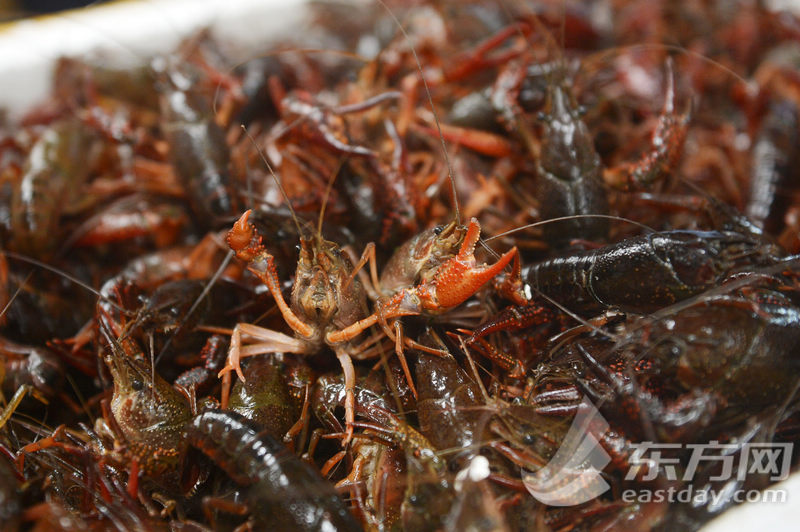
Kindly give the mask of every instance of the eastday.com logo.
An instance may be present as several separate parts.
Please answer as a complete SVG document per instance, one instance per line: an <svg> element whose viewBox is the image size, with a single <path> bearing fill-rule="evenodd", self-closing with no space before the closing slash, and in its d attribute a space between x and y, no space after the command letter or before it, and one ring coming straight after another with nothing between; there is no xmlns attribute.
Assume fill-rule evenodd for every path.
<svg viewBox="0 0 800 532"><path fill-rule="evenodd" d="M692 486L651 489L627 489L622 492L623 502L670 502L708 504L712 507L722 507L731 502L787 502L787 493L781 490L767 490L737 489L749 474L763 475L773 482L785 480L789 476L793 446L789 443L723 443L713 441L703 444L659 443L648 441L630 444L632 452L625 480L652 481L659 475L665 480L691 482L701 464L712 463L717 466L717 474L708 477L708 481L720 481L725 487L716 491L707 485L700 488ZM605 493L610 487L601 472L612 459L599 443L610 426L594 405L585 396L561 445L551 460L538 471L522 471L522 481L531 495L539 501L550 506L572 506L585 503ZM682 450L689 452L689 459L679 476L680 460L673 455Z"/></svg>

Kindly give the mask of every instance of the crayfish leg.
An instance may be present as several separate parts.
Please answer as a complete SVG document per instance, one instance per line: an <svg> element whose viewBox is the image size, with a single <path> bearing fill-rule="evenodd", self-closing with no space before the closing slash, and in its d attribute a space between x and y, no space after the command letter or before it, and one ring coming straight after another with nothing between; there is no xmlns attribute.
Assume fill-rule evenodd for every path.
<svg viewBox="0 0 800 532"><path fill-rule="evenodd" d="M342 459L347 455L347 451L343 450L337 453L332 457L326 461L322 468L321 467L320 472L325 478L334 467L340 463Z"/></svg>
<svg viewBox="0 0 800 532"><path fill-rule="evenodd" d="M355 371L350 354L341 349L337 349L336 354L342 368L345 379L345 389L346 393L345 402L345 436L342 442L342 446L346 447L352 439L354 430L355 410L355 395L354 393L356 381Z"/></svg>
<svg viewBox="0 0 800 532"><path fill-rule="evenodd" d="M371 298L375 300L379 299L381 290L379 278L377 272L377 266L375 252L375 244L371 241L365 247L360 258L356 260L354 252L349 246L344 248L344 250L355 265L352 271L344 285L342 291L346 290L357 275L362 284ZM370 273L368 278L363 269L368 262Z"/></svg>
<svg viewBox="0 0 800 532"><path fill-rule="evenodd" d="M246 323L238 323L231 334L231 341L226 364L217 376L223 378L222 395L222 406L226 408L230 390L230 372L235 371L242 382L246 381L240 365L241 359L248 356L277 352L303 354L308 353L308 345L304 341L273 330ZM246 346L242 346L242 334L260 341Z"/></svg>
<svg viewBox="0 0 800 532"><path fill-rule="evenodd" d="M399 360L407 382L415 399L417 399L418 395L413 382L408 364L403 351L404 337L401 323L399 320L394 322L395 340L395 351Z"/></svg>
<svg viewBox="0 0 800 532"><path fill-rule="evenodd" d="M26 384L22 384L17 390L12 398L8 402L5 408L0 413L0 429L2 428L15 411L26 394L30 394L44 404L48 404L47 399L37 390L32 385Z"/></svg>
<svg viewBox="0 0 800 532"><path fill-rule="evenodd" d="M21 448L17 453L17 466L20 473L24 471L25 456L30 453L51 448L59 448L71 453L78 455L82 454L84 450L77 446L65 442L67 429L66 425L59 425L51 435L42 439L28 444Z"/></svg>

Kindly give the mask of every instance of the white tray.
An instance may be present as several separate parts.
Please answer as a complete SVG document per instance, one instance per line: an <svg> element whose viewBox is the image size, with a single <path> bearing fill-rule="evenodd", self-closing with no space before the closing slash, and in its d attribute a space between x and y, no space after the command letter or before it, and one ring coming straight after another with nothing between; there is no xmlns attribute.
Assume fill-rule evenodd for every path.
<svg viewBox="0 0 800 532"><path fill-rule="evenodd" d="M208 27L225 42L251 50L260 43L278 39L290 32L296 33L306 27L308 11L305 7L306 0L129 0L0 25L0 107L8 109L12 118L20 115L25 109L46 96L50 88L53 63L61 56L81 57L117 66L131 66L142 62L155 55L173 50L181 39L202 28Z"/></svg>

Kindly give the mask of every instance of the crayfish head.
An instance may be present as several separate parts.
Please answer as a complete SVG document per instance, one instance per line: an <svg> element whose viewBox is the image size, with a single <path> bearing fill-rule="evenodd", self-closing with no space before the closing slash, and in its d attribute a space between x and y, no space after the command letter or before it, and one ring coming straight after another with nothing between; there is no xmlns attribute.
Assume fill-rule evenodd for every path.
<svg viewBox="0 0 800 532"><path fill-rule="evenodd" d="M114 383L114 388L111 403L111 412L131 452L137 455L146 470L150 473L162 472L168 469L176 469L179 465L183 447L182 440L183 428L191 417L191 412L182 395L142 362L135 359L112 344L112 352L104 358L111 372Z"/></svg>
<svg viewBox="0 0 800 532"><path fill-rule="evenodd" d="M322 325L324 325L330 322L338 309L338 305L327 275L322 271L317 268L310 277L306 279L307 283L305 286L301 286L298 301L304 315L312 321Z"/></svg>
<svg viewBox="0 0 800 532"><path fill-rule="evenodd" d="M588 126L581 118L581 112L569 92L560 82L551 86L548 91L547 110L543 123L544 127L541 156L539 164L541 170L561 180L575 182L588 175L591 169L601 166Z"/></svg>
<svg viewBox="0 0 800 532"><path fill-rule="evenodd" d="M363 288L358 280L352 277L353 266L337 244L325 240L318 236L312 241L301 239L301 247L292 299L293 308L305 317L307 322L323 327L333 323L339 327L343 326L341 322L346 321L345 326L359 318L357 315L366 304Z"/></svg>
<svg viewBox="0 0 800 532"><path fill-rule="evenodd" d="M422 232L399 247L384 267L380 278L382 289L387 293L394 293L398 290L407 288L431 278L442 263L455 256L466 234L466 229L453 221L446 225L440 225Z"/></svg>
<svg viewBox="0 0 800 532"><path fill-rule="evenodd" d="M424 245L415 250L419 259L425 258L427 264L425 269L437 267L442 261L448 259L456 254L466 234L466 228L453 221L448 224L430 229L429 238L423 240Z"/></svg>

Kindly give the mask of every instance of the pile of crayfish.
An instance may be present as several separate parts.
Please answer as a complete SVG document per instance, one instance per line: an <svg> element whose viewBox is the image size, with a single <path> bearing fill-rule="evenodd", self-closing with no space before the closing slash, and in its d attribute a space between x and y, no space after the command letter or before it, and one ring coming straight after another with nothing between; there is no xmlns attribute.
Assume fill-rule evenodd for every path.
<svg viewBox="0 0 800 532"><path fill-rule="evenodd" d="M17 119L0 122L0 530L574 530L692 530L794 470L798 459L787 452L766 464L748 465L753 449L792 449L800 429L800 18L753 2L589 2L440 2L312 5L309 27L236 65L224 45L204 31L138 68L119 70L67 57L57 62L50 96ZM689 490L696 496L675 502L650 494Z"/></svg>

